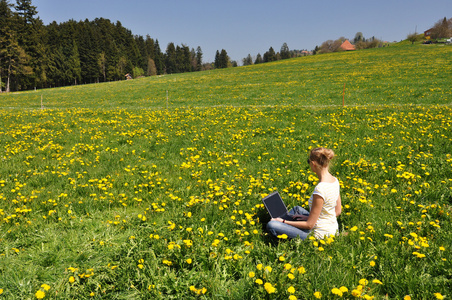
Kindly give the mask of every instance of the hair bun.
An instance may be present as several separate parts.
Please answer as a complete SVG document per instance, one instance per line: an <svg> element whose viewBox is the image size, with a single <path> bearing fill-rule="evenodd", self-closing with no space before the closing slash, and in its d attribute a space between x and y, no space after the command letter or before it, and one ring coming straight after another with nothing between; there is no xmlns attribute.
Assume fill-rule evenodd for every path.
<svg viewBox="0 0 452 300"><path fill-rule="evenodd" d="M330 163L330 162L335 156L334 150L326 148L320 147L318 148L312 149L310 153L310 158L312 161L316 161L318 163L323 167L328 167Z"/></svg>

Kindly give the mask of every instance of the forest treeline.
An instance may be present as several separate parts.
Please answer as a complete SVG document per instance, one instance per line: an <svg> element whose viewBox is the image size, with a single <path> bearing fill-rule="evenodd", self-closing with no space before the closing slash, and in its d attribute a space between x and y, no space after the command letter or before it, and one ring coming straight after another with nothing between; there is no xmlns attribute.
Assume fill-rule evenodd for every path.
<svg viewBox="0 0 452 300"><path fill-rule="evenodd" d="M37 7L32 4L32 0L17 0L14 5L7 0L0 0L0 91L15 91L122 80L126 78L198 71L206 69L235 67L239 63L230 60L226 50L217 51L214 63L203 63L203 51L200 46L195 49L183 44L177 45L170 43L162 50L157 39L135 35L118 21L114 23L107 19L102 18L80 21L71 20L61 23L53 22L45 26L38 15ZM254 61L249 54L243 61L244 65L268 62L297 56L306 55L307 51L290 50L285 42L280 52L275 52L272 47L262 57L259 53Z"/></svg>
<svg viewBox="0 0 452 300"><path fill-rule="evenodd" d="M15 6L6 0L0 0L0 91L13 91L119 80L125 79L126 74L136 77L148 75L154 75L198 71L203 68L201 48L191 49L186 45L168 44L164 53L161 49L158 40L154 40L149 35L145 37L134 35L119 22L113 23L109 19L97 18L93 20L76 21L72 20L61 23L53 22L45 26L42 21L37 15L37 8L33 6L31 0L17 0Z"/></svg>

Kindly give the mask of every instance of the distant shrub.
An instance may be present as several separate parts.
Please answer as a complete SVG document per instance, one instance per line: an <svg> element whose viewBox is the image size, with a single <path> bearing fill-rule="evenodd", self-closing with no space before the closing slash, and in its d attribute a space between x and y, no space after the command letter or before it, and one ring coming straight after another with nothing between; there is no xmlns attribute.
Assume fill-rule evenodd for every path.
<svg viewBox="0 0 452 300"><path fill-rule="evenodd" d="M143 69L138 67L134 67L132 71L134 79L135 78L140 77L140 76L144 76L144 71Z"/></svg>

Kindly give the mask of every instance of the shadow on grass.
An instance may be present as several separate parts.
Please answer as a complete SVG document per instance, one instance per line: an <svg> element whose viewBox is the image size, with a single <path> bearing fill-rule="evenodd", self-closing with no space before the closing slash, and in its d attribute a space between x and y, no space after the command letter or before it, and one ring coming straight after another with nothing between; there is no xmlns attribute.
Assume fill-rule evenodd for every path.
<svg viewBox="0 0 452 300"><path fill-rule="evenodd" d="M271 218L268 213L265 209L262 209L257 212L257 217L259 218L261 225L262 232L267 233L263 235L263 237L262 241L268 246L276 246L280 241L281 240L275 237L267 231L266 227L268 222L272 219Z"/></svg>

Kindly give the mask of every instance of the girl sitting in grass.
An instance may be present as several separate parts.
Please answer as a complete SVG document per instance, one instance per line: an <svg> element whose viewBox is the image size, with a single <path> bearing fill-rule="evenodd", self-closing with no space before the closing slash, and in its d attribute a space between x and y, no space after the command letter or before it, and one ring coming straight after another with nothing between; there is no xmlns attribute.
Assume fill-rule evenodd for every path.
<svg viewBox="0 0 452 300"><path fill-rule="evenodd" d="M312 171L315 172L319 180L309 200L309 211L299 206L295 206L282 218L273 218L267 225L267 229L272 235L277 236L284 234L291 238L299 237L304 240L312 232L316 238L321 239L327 236L338 234L338 225L337 218L341 213L341 208L340 185L338 179L330 174L329 169L330 163L334 156L333 150L325 148L316 148L311 150L307 161Z"/></svg>

